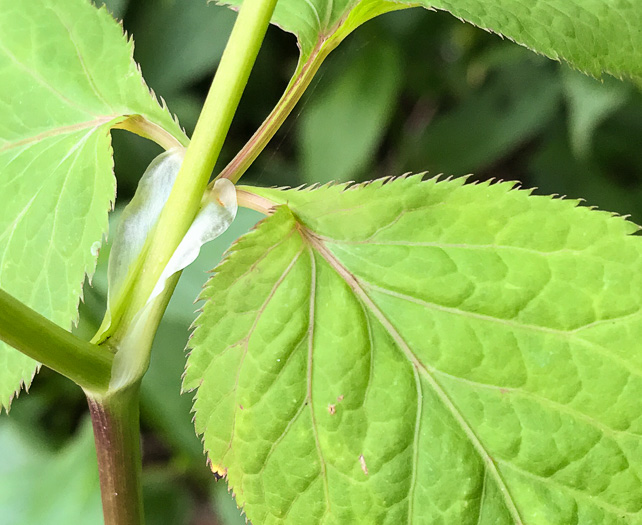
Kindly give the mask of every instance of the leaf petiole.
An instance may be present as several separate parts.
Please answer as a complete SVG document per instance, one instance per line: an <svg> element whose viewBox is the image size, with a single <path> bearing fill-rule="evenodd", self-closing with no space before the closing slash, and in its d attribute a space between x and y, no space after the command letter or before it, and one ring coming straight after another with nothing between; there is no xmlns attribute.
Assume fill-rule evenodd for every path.
<svg viewBox="0 0 642 525"><path fill-rule="evenodd" d="M320 67L329 54L354 30L366 21L383 13L407 8L411 6L391 2L358 2L348 15L326 33L320 36L315 46L308 54L301 56L296 69L285 91L275 107L247 143L219 174L216 178L226 178L236 183L256 159L283 124L304 93Z"/></svg>
<svg viewBox="0 0 642 525"><path fill-rule="evenodd" d="M47 319L0 288L0 339L26 355L67 377L88 391L99 393L108 391L114 354L107 349L85 341Z"/></svg>

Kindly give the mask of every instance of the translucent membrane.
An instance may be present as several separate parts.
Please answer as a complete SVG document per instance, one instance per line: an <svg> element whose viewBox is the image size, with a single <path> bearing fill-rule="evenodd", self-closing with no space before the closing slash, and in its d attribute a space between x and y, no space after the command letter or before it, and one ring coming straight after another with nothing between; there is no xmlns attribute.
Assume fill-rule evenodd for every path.
<svg viewBox="0 0 642 525"><path fill-rule="evenodd" d="M119 225L114 236L108 264L108 293L107 316L111 317L111 313L127 290L129 282L135 277L136 270L135 265L150 233L157 221L163 207L167 200L183 159L183 150L176 149L167 151L155 158L150 164L140 180L134 196L122 213Z"/></svg>
<svg viewBox="0 0 642 525"><path fill-rule="evenodd" d="M236 196L236 190L234 184L227 179L219 179L215 183L213 188L188 231L175 251L160 277L148 300L148 303L155 299L164 289L166 281L175 273L182 270L196 259L203 245L219 236L226 231L236 217L238 208Z"/></svg>
<svg viewBox="0 0 642 525"><path fill-rule="evenodd" d="M142 369L146 368L150 353L136 350L145 334L145 327L153 310L153 305L163 292L169 278L186 267L196 259L202 246L222 234L233 222L238 209L234 184L226 179L220 179L206 196L195 219L164 269L143 308L137 312L127 332L121 341L113 363L111 389L120 388L130 383ZM108 274L109 284L107 320L111 324L111 311L123 300L137 273L141 253L149 236L156 224L166 202L183 159L182 150L169 150L153 160L142 177L134 197L122 213L120 224L115 235L110 256Z"/></svg>

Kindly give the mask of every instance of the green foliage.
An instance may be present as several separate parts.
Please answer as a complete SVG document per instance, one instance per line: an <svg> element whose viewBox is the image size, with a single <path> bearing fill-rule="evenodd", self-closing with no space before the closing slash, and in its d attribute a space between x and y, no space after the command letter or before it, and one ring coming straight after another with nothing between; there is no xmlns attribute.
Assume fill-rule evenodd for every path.
<svg viewBox="0 0 642 525"><path fill-rule="evenodd" d="M463 175L489 167L495 161L536 135L547 125L557 109L561 98L561 86L554 71L532 67L530 63L518 62L504 68L481 88L453 111L435 118L424 133L403 145L411 166L435 173L445 170L448 174Z"/></svg>
<svg viewBox="0 0 642 525"><path fill-rule="evenodd" d="M0 208L0 287L55 322L69 328L76 315L84 277L93 273L100 244L107 227L107 213L115 197L109 129L123 122L128 115L140 115L148 125L173 134L179 142L186 140L180 128L149 92L132 57L132 44L126 40L121 29L105 10L97 10L83 0L76 0L53 4L44 0L17 4L8 0L0 2L0 57L0 103L4 109L0 145L0 193L8 197ZM29 384L37 367L36 362L0 342L0 407L6 407L21 384Z"/></svg>
<svg viewBox="0 0 642 525"><path fill-rule="evenodd" d="M300 191L244 187L261 206L280 205L256 230L241 238L207 284L182 387L195 392L195 422L214 470L226 476L249 518L259 523L568 523L633 524L642 521L641 462L640 244L633 224L610 214L513 189L513 183L478 184L411 177L347 187L338 185ZM604 85L441 14L410 10L369 23L326 71L325 84L311 96L293 133L257 172L262 184L312 182L422 170L515 177L519 173L549 192L569 193L623 211L639 209L640 182L625 169L642 163L634 138L642 118L639 93L613 80ZM5 109L0 127L0 193L5 197L0 208L0 286L65 327L75 319L84 276L92 276L114 195L109 129L120 126L156 140L165 148L188 140L168 111L149 94L119 25L83 0L16 2L0 0L0 101ZM224 523L242 522L222 482L214 490L189 415L190 396L178 396L192 301L225 245L256 222L255 212L241 214L220 245L207 246L194 265L186 269L157 335L151 366L142 385L148 523L189 523L206 498L223 506ZM458 0L421 2L599 77L605 72L642 81L642 10L639 1ZM180 112L182 124L191 130L199 112L202 80L218 62L234 14L200 0L153 3L112 0L104 2L137 37L137 55L148 82ZM99 519L93 449L87 426L57 453L35 440L20 441L17 425L0 423L0 523L52 523ZM418 5L414 2L371 0L279 0L273 21L296 36L301 50L296 74L313 69L355 28L380 14ZM228 146L235 151L253 130L291 65L271 41ZM7 407L20 382L29 382L37 364L0 343L0 407ZM119 206L126 203L152 151L136 150L130 135L117 152ZM108 295L104 252L76 333L89 338L99 327ZM78 420L78 411L36 393L20 419Z"/></svg>
<svg viewBox="0 0 642 525"><path fill-rule="evenodd" d="M642 6L638 0L602 0L598 1L574 0L537 0L529 3L519 0L419 0L424 7L443 9L462 19L481 27L500 34L552 59L564 59L577 68L599 78L604 71L619 77L628 76L642 83L642 33L638 30L642 25Z"/></svg>
<svg viewBox="0 0 642 525"><path fill-rule="evenodd" d="M197 389L195 422L211 461L227 477L250 517L260 523L281 522L395 523L420 520L430 523L638 523L640 508L642 382L640 375L642 252L636 226L618 217L577 206L577 202L532 196L509 183L463 185L462 180L421 182L418 176L354 187L332 186L307 191L247 189L284 206L236 245L201 295L207 301L192 338L184 389Z"/></svg>
<svg viewBox="0 0 642 525"><path fill-rule="evenodd" d="M273 18L274 23L297 36L301 50L302 62L306 61L311 54L328 39L340 39L360 25L378 15L391 11L419 5L429 9L445 10L463 20L504 36L550 58L566 60L575 67L600 78L603 71L619 77L628 76L642 84L642 33L638 30L642 25L642 7L639 1L604 0L589 2L582 0L537 0L531 3L520 0L437 0L403 0L396 2L381 0L311 0L303 3L299 0L280 0ZM241 0L220 2L239 6Z"/></svg>

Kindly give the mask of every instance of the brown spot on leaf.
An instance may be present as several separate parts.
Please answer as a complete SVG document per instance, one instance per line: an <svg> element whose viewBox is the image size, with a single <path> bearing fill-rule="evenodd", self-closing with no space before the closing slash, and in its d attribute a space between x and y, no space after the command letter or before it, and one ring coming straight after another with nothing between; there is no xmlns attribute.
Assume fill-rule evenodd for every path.
<svg viewBox="0 0 642 525"><path fill-rule="evenodd" d="M244 408L242 404L239 404L240 411L241 410L245 409Z"/></svg>
<svg viewBox="0 0 642 525"><path fill-rule="evenodd" d="M336 412L336 405L332 404L329 404L328 406L328 410L331 415L334 415Z"/></svg>
<svg viewBox="0 0 642 525"><path fill-rule="evenodd" d="M343 401L344 397L344 395L341 395L337 397L337 402L339 402L339 403Z"/></svg>

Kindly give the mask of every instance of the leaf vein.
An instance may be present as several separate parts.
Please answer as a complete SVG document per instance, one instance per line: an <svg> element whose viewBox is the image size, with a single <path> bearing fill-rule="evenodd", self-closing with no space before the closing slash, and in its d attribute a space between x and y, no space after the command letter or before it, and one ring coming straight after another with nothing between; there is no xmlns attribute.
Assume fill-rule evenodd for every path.
<svg viewBox="0 0 642 525"><path fill-rule="evenodd" d="M90 86L96 97L114 112L114 108L107 101L98 89L94 80L87 67L81 52L70 28L61 17L59 12L55 9L51 9L68 33L70 41L74 47L80 64Z"/></svg>
<svg viewBox="0 0 642 525"><path fill-rule="evenodd" d="M431 370L418 359L406 342L386 316L376 305L362 287L359 282L341 263L324 244L310 231L301 226L300 230L305 239L330 265L337 273L350 287L358 298L363 301L390 335L400 350L406 357L422 374L437 396L453 417L467 437L480 458L492 475L497 486L516 525L523 525L523 521L507 486L493 459L486 450L483 444L470 425L443 388L432 375Z"/></svg>
<svg viewBox="0 0 642 525"><path fill-rule="evenodd" d="M568 405L543 396L535 392L527 391L520 388L505 387L498 385L483 383L467 378L453 375L439 369L433 368L434 373L455 381L467 384L473 388L499 391L503 393L516 395L531 399L540 404L551 407L558 411L564 412L574 417L583 421L604 433L614 436L621 435L631 437L639 440L642 435L631 431L618 429L607 426L590 416Z"/></svg>
<svg viewBox="0 0 642 525"><path fill-rule="evenodd" d="M544 485L551 485L569 493L578 499L588 500L588 504L593 504L602 508L610 513L620 516L624 515L629 516L636 516L640 514L641 509L634 511L629 511L610 503L604 501L597 496L590 495L561 483L551 478L544 477L534 473L525 470L508 461L497 458L494 458L496 462L501 464L521 475L536 481Z"/></svg>
<svg viewBox="0 0 642 525"><path fill-rule="evenodd" d="M99 116L77 104L55 88L35 71L31 69L24 64L5 46L4 46L0 39L0 50L4 52L16 65L31 77L38 83L52 93L61 101L71 108L75 108L80 111L91 116L97 117Z"/></svg>
<svg viewBox="0 0 642 525"><path fill-rule="evenodd" d="M65 126L60 126L44 132L24 138L14 142L7 142L0 147L0 153L12 149L23 146L30 146L50 137L69 134L78 131L89 128L97 128L115 119L120 117L120 115L107 115L90 120Z"/></svg>
<svg viewBox="0 0 642 525"><path fill-rule="evenodd" d="M319 438L318 427L315 416L312 392L313 370L314 338L316 287L317 272L315 254L310 246L309 249L311 278L310 289L309 316L308 341L307 380L307 396L310 409L310 413L315 444L320 463L321 472L324 486L324 490L326 501L326 506L325 513L331 513L331 506L326 465Z"/></svg>
<svg viewBox="0 0 642 525"><path fill-rule="evenodd" d="M232 447L235 432L238 409L238 404L236 396L242 367L248 351L249 341L261 318L267 306L278 289L284 281L298 260L303 251L303 247L294 257L270 291L266 299L258 312L253 324L244 339L238 342L242 342L244 347L240 362L238 367L233 390L235 392L234 409L232 421L232 427L227 449L220 459L222 464L226 455ZM207 430L211 418L214 414L214 410L209 414L208 423L203 429L204 434ZM202 376L205 377L212 363L210 362Z"/></svg>
<svg viewBox="0 0 642 525"><path fill-rule="evenodd" d="M486 468L484 471L484 475L482 483L482 487L481 491L479 508L478 512L478 516L477 525L481 525L482 521L484 506L484 502L486 494L487 489L488 471Z"/></svg>
<svg viewBox="0 0 642 525"><path fill-rule="evenodd" d="M423 395L420 377L418 367L412 363L414 377L417 393L417 409L413 441L413 466L411 480L408 493L408 524L412 525L414 517L414 501L417 482L417 477L419 461L420 437L423 403Z"/></svg>

